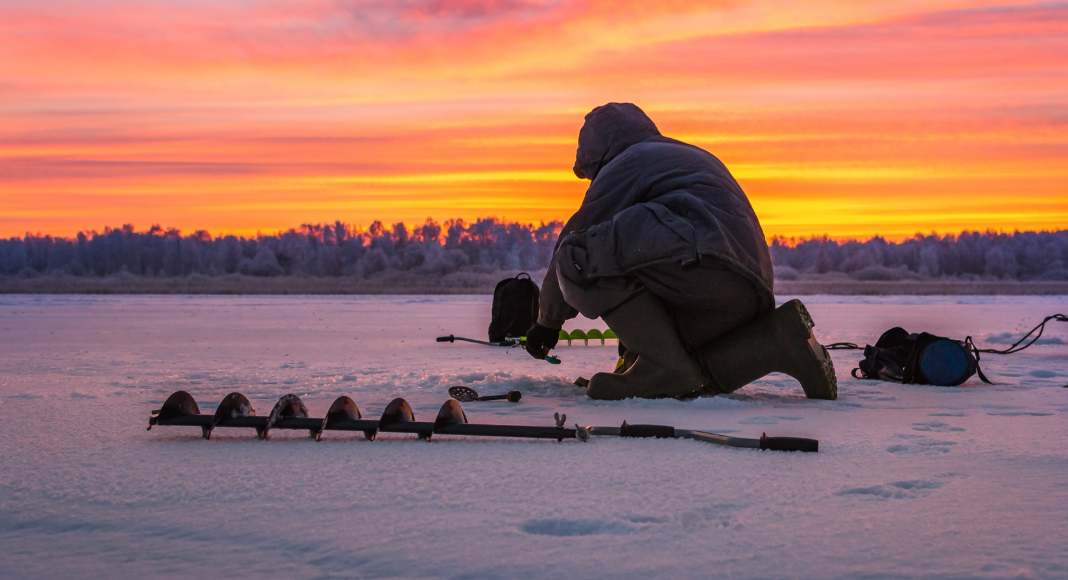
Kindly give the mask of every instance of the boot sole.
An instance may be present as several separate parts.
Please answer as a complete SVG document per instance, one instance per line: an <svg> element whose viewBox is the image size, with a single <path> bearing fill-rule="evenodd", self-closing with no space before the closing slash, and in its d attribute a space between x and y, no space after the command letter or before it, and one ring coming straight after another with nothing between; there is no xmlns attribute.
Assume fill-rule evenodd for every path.
<svg viewBox="0 0 1068 580"><path fill-rule="evenodd" d="M795 300L798 312L809 333L809 344L815 359L820 364L823 377L829 388L827 392L811 393L806 389L806 396L813 399L835 400L837 396L837 382L836 375L830 355L826 348L819 344L812 335L811 330L815 324L805 305L799 300ZM819 346L819 353L814 347Z"/></svg>

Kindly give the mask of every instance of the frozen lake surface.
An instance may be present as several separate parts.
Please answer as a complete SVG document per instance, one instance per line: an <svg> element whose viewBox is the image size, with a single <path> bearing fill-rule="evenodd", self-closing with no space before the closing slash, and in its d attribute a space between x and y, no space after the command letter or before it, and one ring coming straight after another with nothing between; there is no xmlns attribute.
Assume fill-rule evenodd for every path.
<svg viewBox="0 0 1068 580"><path fill-rule="evenodd" d="M983 355L982 365L995 387L973 379L956 389L851 379L859 351L834 352L840 391L838 401L807 400L794 380L771 376L728 396L690 401L591 401L570 382L614 366L615 346L558 347L559 367L536 361L519 350L433 342L445 333L484 339L489 319L489 296L397 297L40 296L2 295L0 304L0 578L669 578L1068 578L1068 388L1068 324L1051 322L1041 344L1014 356ZM354 434L330 432L318 444L299 432L273 431L269 442L255 440L253 430L221 429L207 442L194 427L146 427L149 414L174 390L188 390L209 414L228 392L241 391L262 415L286 392L301 395L313 416L322 416L337 395L350 395L368 418L376 418L393 397L406 397L419 420L430 420L456 383L489 395L521 389L523 401L464 404L471 422L552 426L554 411L568 414L569 424L659 423L749 437L796 436L820 439L818 455L740 450L683 440L593 438L589 443L437 437L429 443L390 433L371 443ZM970 333L980 346L1002 347L1050 314L1068 311L1067 297L814 297L805 297L821 341L871 343L891 325L962 338ZM600 321L576 320L566 328L605 328Z"/></svg>

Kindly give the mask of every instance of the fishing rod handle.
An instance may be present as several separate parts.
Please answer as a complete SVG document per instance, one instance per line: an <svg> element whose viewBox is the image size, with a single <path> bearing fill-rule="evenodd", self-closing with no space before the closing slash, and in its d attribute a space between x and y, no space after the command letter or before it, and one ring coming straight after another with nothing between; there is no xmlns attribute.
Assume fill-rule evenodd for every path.
<svg viewBox="0 0 1068 580"><path fill-rule="evenodd" d="M818 440L805 438L785 437L768 437L765 432L760 439L760 450L767 450L790 451L811 452L818 452Z"/></svg>
<svg viewBox="0 0 1068 580"><path fill-rule="evenodd" d="M451 335L447 336L437 337L436 340L438 342L448 342L452 343L455 339L454 335Z"/></svg>

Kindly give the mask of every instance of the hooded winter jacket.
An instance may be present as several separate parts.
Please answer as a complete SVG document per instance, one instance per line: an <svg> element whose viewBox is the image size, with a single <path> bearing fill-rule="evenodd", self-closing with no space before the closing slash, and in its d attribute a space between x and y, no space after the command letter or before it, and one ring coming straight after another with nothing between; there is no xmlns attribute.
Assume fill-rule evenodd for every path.
<svg viewBox="0 0 1068 580"><path fill-rule="evenodd" d="M600 277L622 276L647 265L671 261L692 265L703 259L713 259L751 282L766 310L774 307L772 262L764 234L746 195L721 161L703 149L661 136L654 123L635 104L613 102L590 111L581 130L574 169L577 176L592 180L578 211L566 222L560 237L585 231L588 259L587 277L594 281ZM541 297L539 324L556 329L578 312L565 302L556 275L557 252L546 276Z"/></svg>

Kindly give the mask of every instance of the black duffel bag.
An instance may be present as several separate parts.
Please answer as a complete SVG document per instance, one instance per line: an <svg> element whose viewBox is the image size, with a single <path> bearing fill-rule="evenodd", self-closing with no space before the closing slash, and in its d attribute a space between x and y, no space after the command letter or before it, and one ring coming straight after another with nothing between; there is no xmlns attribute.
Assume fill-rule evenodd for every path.
<svg viewBox="0 0 1068 580"><path fill-rule="evenodd" d="M868 344L864 349L864 358L851 373L856 378L875 379L910 384L925 384L943 386L958 386L976 373L983 382L993 384L986 377L979 366L979 351L972 342L970 336L962 341L926 333L910 333L900 327L894 327L882 334L874 346Z"/></svg>

